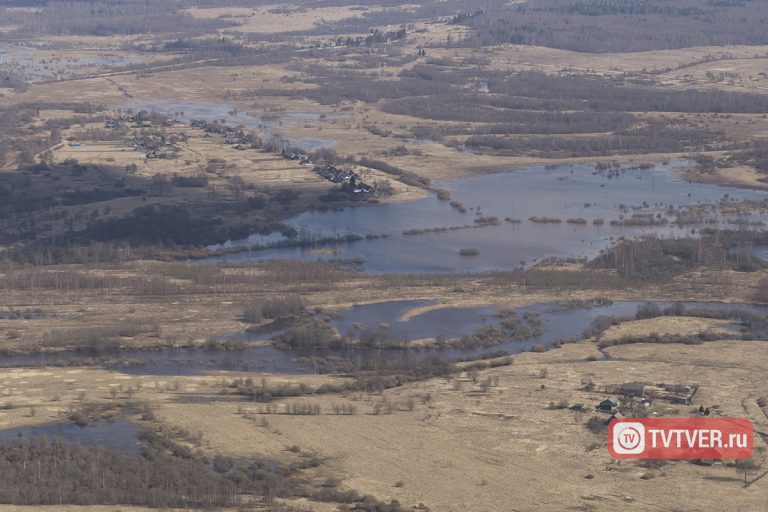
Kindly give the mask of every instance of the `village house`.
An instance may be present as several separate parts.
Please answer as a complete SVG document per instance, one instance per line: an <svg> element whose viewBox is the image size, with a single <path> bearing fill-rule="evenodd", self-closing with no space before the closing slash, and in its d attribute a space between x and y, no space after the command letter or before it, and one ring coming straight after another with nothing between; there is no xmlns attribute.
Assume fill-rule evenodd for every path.
<svg viewBox="0 0 768 512"><path fill-rule="evenodd" d="M596 406L597 410L605 412L611 412L620 405L620 401L615 397L609 397Z"/></svg>
<svg viewBox="0 0 768 512"><path fill-rule="evenodd" d="M374 188L364 183L360 182L353 189L353 193L358 194L369 194L374 192Z"/></svg>
<svg viewBox="0 0 768 512"><path fill-rule="evenodd" d="M161 146L163 142L161 138L153 135L140 137L134 140L134 148L138 151L156 150Z"/></svg>
<svg viewBox="0 0 768 512"><path fill-rule="evenodd" d="M356 194L370 194L375 193L375 189L361 181L361 177L356 172L340 169L328 163L325 167L317 166L312 170L320 176L333 183L342 184L346 191Z"/></svg>
<svg viewBox="0 0 768 512"><path fill-rule="evenodd" d="M356 179L358 178L357 174L351 171L346 171L329 164L323 167L317 166L314 168L314 172L331 182L336 183L340 183L349 182L353 177Z"/></svg>
<svg viewBox="0 0 768 512"><path fill-rule="evenodd" d="M302 153L294 152L290 152L283 150L282 154L283 158L290 160L297 160L301 163L310 161L308 156Z"/></svg>

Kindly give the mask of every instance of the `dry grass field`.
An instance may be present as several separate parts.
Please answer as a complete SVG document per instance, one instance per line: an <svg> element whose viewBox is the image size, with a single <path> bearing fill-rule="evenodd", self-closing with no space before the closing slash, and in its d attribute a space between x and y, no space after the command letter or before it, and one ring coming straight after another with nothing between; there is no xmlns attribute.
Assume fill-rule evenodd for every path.
<svg viewBox="0 0 768 512"><path fill-rule="evenodd" d="M234 21L237 25L238 30L248 33L270 34L300 31L307 31L325 24L351 18L359 18L368 13L395 11L407 11L415 7L407 4L388 7L383 7L375 5L359 5L324 7L310 7L298 5L273 4L252 8L223 7L191 8L187 12L193 16L203 19L222 19Z"/></svg>
<svg viewBox="0 0 768 512"><path fill-rule="evenodd" d="M3 427L58 421L85 393L89 401L110 402L110 387L140 389L129 400L153 405L159 424L176 431L202 433L199 451L238 457L261 456L287 461L296 456L286 449L294 445L327 461L316 478L340 477L345 487L406 503L423 503L435 510L542 510L563 510L580 506L603 511L627 506L635 510L704 509L714 500L726 499L734 509L756 511L766 507L766 487L759 471L748 476L751 483L745 487L737 470L724 463L704 468L679 460L652 469L636 463L613 463L599 447L603 439L584 428L593 407L607 395L582 390L587 379L600 386L636 380L699 385L693 406L662 406L665 415L685 415L700 403L714 409L719 416L748 416L763 433L768 426L768 420L754 400L768 393L768 388L756 376L766 371L768 357L763 342L713 342L694 347L639 345L612 348L610 361L593 361L598 354L591 343L569 345L548 354L519 354L511 366L406 386L377 395L360 394L297 399L321 406L320 416L259 414L260 405L216 401L219 376L165 378L126 376L96 369L4 370L0 376L5 400L12 400L15 408L3 417ZM586 413L548 409L548 404L562 401L585 404ZM332 404L351 403L359 410L353 417L332 414ZM385 400L395 406L392 414L372 414L375 404ZM213 402L183 403L185 394L212 396ZM490 376L498 379L498 384L484 392L477 383ZM318 385L324 378L307 378L307 385ZM31 405L38 410L33 419L26 412ZM278 412L291 401L277 401ZM764 443L755 442L764 458ZM270 376L270 383L282 377Z"/></svg>
<svg viewBox="0 0 768 512"><path fill-rule="evenodd" d="M336 2L240 5L125 1L103 10L75 1L63 12L54 5L0 8L0 264L0 364L3 357L65 353L69 362L0 367L0 429L125 419L144 429L142 462L163 455L214 474L222 457L236 468L215 475L223 481L251 462L248 484L273 483L231 493L240 506L210 506L216 510L420 512L768 510L768 345L759 320L711 314L614 318L579 341L544 350L543 344L505 358L486 345L482 360L435 362L440 336L412 341L421 362L397 367L398 350L373 343L357 354L347 333L331 332L335 342L349 343L348 359L332 373L322 326L354 306L401 300L435 301L400 311L399 322L445 307L511 309L554 302L585 309L600 301L709 302L765 305L768 274L764 264L736 265L728 258L737 245L716 247L722 260L706 257L709 245L642 252L669 272L639 276L622 273L619 251L603 267L583 260L544 261L526 270L472 274L381 274L362 272L354 262L294 262L198 263L191 259L211 254L205 247L257 233L275 233L322 254L334 254L333 246L317 248L281 223L301 213L406 201L435 194L441 182L526 167L582 163L642 167L689 157L674 173L686 180L763 190L767 188L768 44L703 46L630 52L597 52L473 39L472 17L501 7L449 0L374 4ZM707 407L715 417L748 417L757 431L752 467L745 473L730 459L707 466L684 461L618 462L606 451L606 419L594 406L632 382L646 383L648 402L623 398L622 411L640 416L688 417ZM197 351L210 368L158 376L120 365L121 351L144 350L148 358L167 348ZM241 348L287 348L294 332L313 357L286 356L292 363L314 364L315 374L268 373L269 357L260 367L240 368ZM132 512L189 508L56 504L23 506L3 497L0 512ZM312 170L328 163L356 172L376 193L357 197ZM746 202L717 207L762 215L766 205ZM687 386L694 390L690 403L677 403L664 391ZM235 364L226 368L210 362L226 350ZM312 164L289 158L294 151L311 154ZM267 313L293 301L298 311ZM710 243L698 227L685 236ZM271 340L270 323L287 328Z"/></svg>
<svg viewBox="0 0 768 512"><path fill-rule="evenodd" d="M7 93L0 103L87 99L114 109L149 105L162 110L164 101L171 105L181 102L206 108L222 105L241 111L284 116L277 129L283 136L295 140L318 138L329 140L339 154L384 158L396 165L433 179L450 179L483 172L513 169L528 165L551 163L551 158L478 154L447 146L445 142L413 139L409 129L418 124L444 127L459 123L429 121L405 115L394 115L383 112L378 104L347 102L337 105L324 105L310 99L275 96L272 90L293 91L316 87L300 80L312 78L288 66L270 64L244 67L205 66L179 70L164 68L155 72L117 75L31 85L26 93ZM628 73L656 82L664 88L692 87L763 94L761 63L767 50L763 47L710 47L627 54L591 54L544 48L507 45L488 49L429 49L430 60L482 58L485 69L508 73L529 70L560 74L566 73L610 77ZM739 140L759 138L768 128L762 115L720 119L716 116L707 116L706 125L715 130L721 130ZM559 158L559 162L615 160L631 164L679 157L682 153L624 155ZM720 81L701 76L699 70L725 69L731 62L740 78ZM416 65L418 61L400 65L385 65L378 71L391 78ZM414 53L426 42L417 38L398 47L397 54ZM419 37L444 29L444 24L431 24ZM383 137L369 132L365 126L374 126L391 134ZM311 120L290 119L289 113L313 115ZM253 100L237 99L237 95L247 91ZM303 16L289 12L278 14L304 20ZM408 154L400 154L395 150L405 146ZM688 121L695 124L700 121L692 114Z"/></svg>

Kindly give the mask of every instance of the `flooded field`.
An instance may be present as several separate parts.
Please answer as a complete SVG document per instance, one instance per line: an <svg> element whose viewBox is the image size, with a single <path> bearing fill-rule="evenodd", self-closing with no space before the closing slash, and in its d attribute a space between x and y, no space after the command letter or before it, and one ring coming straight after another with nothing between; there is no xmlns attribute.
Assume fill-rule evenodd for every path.
<svg viewBox="0 0 768 512"><path fill-rule="evenodd" d="M121 350L105 351L95 354L78 351L66 351L26 355L0 356L0 367L58 366L79 365L97 365L131 374L172 376L177 375L194 375L212 371L250 371L254 372L292 374L313 373L312 369L298 362L295 355L278 349L270 345L260 345L247 348L210 350L193 348L167 348L159 350ZM237 339L249 339L246 333L235 333Z"/></svg>
<svg viewBox="0 0 768 512"><path fill-rule="evenodd" d="M23 427L0 430L0 443L7 443L19 438L33 439L39 437L45 437L51 439L57 438L72 443L90 446L99 446L131 453L140 453L138 438L141 428L137 425L124 420L109 421L101 420L96 423L82 426L72 423L61 423L45 424L33 427Z"/></svg>
<svg viewBox="0 0 768 512"><path fill-rule="evenodd" d="M129 109L135 112L143 111L160 113L184 122L194 120L219 121L233 127L243 126L248 129L261 131L267 138L272 136L281 126L295 124L320 121L321 114L310 112L271 112L240 110L230 105L216 104L206 104L168 99L163 101L154 100L150 101L136 100L121 106L123 110ZM329 139L317 137L286 139L288 144L306 151L313 151L324 148L330 148L336 145L336 141ZM325 119L342 119L341 115L321 115Z"/></svg>
<svg viewBox="0 0 768 512"><path fill-rule="evenodd" d="M33 82L52 80L70 79L89 73L109 71L113 67L140 63L145 59L138 55L118 55L98 51L78 54L71 52L55 50L49 50L26 46L9 45L0 47L0 66L15 71L26 80Z"/></svg>
<svg viewBox="0 0 768 512"><path fill-rule="evenodd" d="M504 351L512 354L530 350L536 346L546 349L563 342L579 340L595 319L600 316L633 317L642 302L626 301L591 305L555 302L541 303L505 311L493 305L478 307L438 307L421 312L412 310L434 305L436 301L420 300L379 302L356 306L340 314L331 324L343 335L358 339L363 331L385 332L390 339L403 341L402 347L410 347L408 342L430 338L457 339L474 334L483 327L494 326L509 318L534 318L539 327L528 335L488 347L458 348L453 347L410 349L361 347L345 350L320 349L286 350L268 344L254 343L257 339L280 334L276 331L256 336L243 332L222 335L220 339L246 343L230 349L169 348L155 351L129 350L90 355L73 351L45 354L0 357L0 367L55 366L74 364L94 364L137 375L191 375L220 371L248 371L261 373L306 374L329 371L316 366L316 359L329 359L337 361L339 369L355 367L365 361L385 357L390 363L403 364L429 357L437 357L453 361L475 358L490 351ZM768 306L697 302L685 302L685 307L724 311L749 311L759 313L768 313ZM659 307L669 307L671 303L660 303Z"/></svg>
<svg viewBox="0 0 768 512"><path fill-rule="evenodd" d="M687 165L683 160L647 168L597 171L593 166L581 164L556 168L532 167L521 171L488 175L457 181L438 183L434 187L450 191L454 206L433 196L402 203L348 208L342 211L317 211L304 213L286 222L299 232L298 240L309 243L313 240L340 238L350 235L384 237L348 243L326 244L331 250L319 254L316 248L262 248L203 260L212 263L283 259L306 260L329 259L347 259L361 262L364 270L371 272L414 273L453 273L510 270L551 257L570 258L591 257L620 238L652 233L664 236L684 235L704 226L764 226L766 215L719 215L711 205L745 199L768 199L768 192L689 182L680 179L674 168ZM261 240L251 238L227 243L231 247L252 247ZM495 218L497 222L479 226L488 218Z"/></svg>
<svg viewBox="0 0 768 512"><path fill-rule="evenodd" d="M768 262L768 245L755 245L753 248L753 252L755 256L763 261Z"/></svg>
<svg viewBox="0 0 768 512"><path fill-rule="evenodd" d="M472 308L446 308L434 309L412 316L406 320L401 319L402 315L413 309L435 304L437 301L395 301L355 306L343 314L342 318L334 322L334 326L342 335L353 334L361 328L372 329L383 329L395 339L409 341L440 336L455 337L470 335L481 327L498 321L498 309L494 307Z"/></svg>

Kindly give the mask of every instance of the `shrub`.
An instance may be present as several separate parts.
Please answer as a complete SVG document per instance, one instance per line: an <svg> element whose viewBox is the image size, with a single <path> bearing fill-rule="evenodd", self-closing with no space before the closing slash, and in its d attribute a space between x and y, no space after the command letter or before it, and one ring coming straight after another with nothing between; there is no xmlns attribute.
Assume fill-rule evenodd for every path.
<svg viewBox="0 0 768 512"><path fill-rule="evenodd" d="M591 432L595 434L601 435L607 431L607 425L605 419L601 417L597 416L592 416L585 424L586 428Z"/></svg>
<svg viewBox="0 0 768 512"><path fill-rule="evenodd" d="M284 297L271 298L252 302L244 307L243 312L243 318L246 322L255 323L265 319L274 319L300 315L305 312L305 303L303 299L296 295L289 295Z"/></svg>
<svg viewBox="0 0 768 512"><path fill-rule="evenodd" d="M663 314L661 308L655 303L647 302L637 307L636 316L635 314L637 320L643 319L647 319L659 317Z"/></svg>

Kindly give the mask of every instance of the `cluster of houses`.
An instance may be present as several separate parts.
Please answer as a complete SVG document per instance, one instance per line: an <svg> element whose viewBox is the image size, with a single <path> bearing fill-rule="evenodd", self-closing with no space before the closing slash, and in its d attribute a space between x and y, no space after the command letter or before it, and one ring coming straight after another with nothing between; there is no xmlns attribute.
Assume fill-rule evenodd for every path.
<svg viewBox="0 0 768 512"><path fill-rule="evenodd" d="M338 168L330 164L323 166L315 166L313 170L316 174L333 183L347 185L352 193L357 194L370 194L374 192L373 188L362 181L360 176L355 172Z"/></svg>
<svg viewBox="0 0 768 512"><path fill-rule="evenodd" d="M599 403L596 407L597 411L611 413L611 419L624 417L620 412L622 404L634 400L646 407L650 407L654 400L663 401L673 404L682 405L690 405L694 396L698 389L698 385L670 385L664 384L656 385L640 382L630 382L617 386L607 386L602 390L613 395Z"/></svg>
<svg viewBox="0 0 768 512"><path fill-rule="evenodd" d="M649 383L631 382L616 386L608 386L604 391L615 391L616 395L608 397L596 406L596 410L610 414L610 417L606 420L606 424L615 419L622 419L626 417L623 412L632 413L631 403L641 407L649 408L655 400L663 401L674 404L685 405L691 405L693 397L698 390L698 385L668 385L664 384L654 385ZM711 466L716 462L712 459L698 459L691 461L695 464L705 466ZM699 414L710 415L710 409L699 406ZM657 414L652 412L652 416Z"/></svg>
<svg viewBox="0 0 768 512"><path fill-rule="evenodd" d="M352 181L352 180L356 181L360 176L352 171L344 170L336 167L328 163L327 165L314 167L313 171L320 176L327 180L338 184Z"/></svg>
<svg viewBox="0 0 768 512"><path fill-rule="evenodd" d="M283 150L282 153L283 158L294 161L298 161L302 165L308 165L312 164L311 157L303 153L297 152L292 152L287 150Z"/></svg>
<svg viewBox="0 0 768 512"><path fill-rule="evenodd" d="M110 129L118 129L129 125L135 128L152 128L156 126L161 126L168 127L179 123L179 121L172 118L158 119L148 119L144 116L136 116L128 114L122 114L114 118L106 120L103 128Z"/></svg>
<svg viewBox="0 0 768 512"><path fill-rule="evenodd" d="M215 134L225 137L224 143L240 150L260 147L261 141L255 137L221 123L198 120L191 120L190 125L205 132L205 137L210 137ZM340 184L346 191L356 194L371 194L375 192L374 188L362 181L361 176L353 171L341 169L331 164L317 165L312 169L316 174L333 183ZM158 159L167 157L166 147L173 145L166 141L164 137L153 135L142 135L133 139L133 150L144 152L147 159ZM154 122L125 114L105 122L105 128L115 129L134 122L136 127L154 127ZM288 160L298 161L302 165L313 165L311 157L304 153L296 151L292 152L284 149L281 156ZM179 121L168 119L161 123L167 127Z"/></svg>
<svg viewBox="0 0 768 512"><path fill-rule="evenodd" d="M374 188L363 182L360 175L352 171L339 168L331 164L316 165L312 171L330 182L348 187L348 191L357 194L372 194L375 192ZM311 157L304 153L284 149L282 152L282 157L288 160L297 161L302 165L310 165L313 163Z"/></svg>
<svg viewBox="0 0 768 512"><path fill-rule="evenodd" d="M149 135L147 136L142 136L134 138L133 143L133 147L135 151L140 151L144 152L147 159L167 158L167 153L164 148L172 145L168 142L167 142L161 137L153 135Z"/></svg>
<svg viewBox="0 0 768 512"><path fill-rule="evenodd" d="M118 129L124 126L124 122L120 119L118 118L116 119L110 119L105 122L104 127L106 129Z"/></svg>
<svg viewBox="0 0 768 512"><path fill-rule="evenodd" d="M249 148L255 148L259 147L261 141L252 135L248 135L241 130L237 130L224 124L218 123L211 123L204 120L192 120L190 124L193 127L198 128L204 131L207 138L214 134L222 135L225 139L225 144L231 145L238 150L245 150Z"/></svg>

